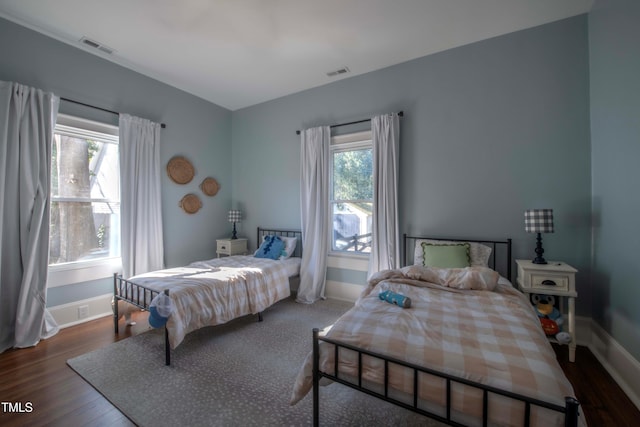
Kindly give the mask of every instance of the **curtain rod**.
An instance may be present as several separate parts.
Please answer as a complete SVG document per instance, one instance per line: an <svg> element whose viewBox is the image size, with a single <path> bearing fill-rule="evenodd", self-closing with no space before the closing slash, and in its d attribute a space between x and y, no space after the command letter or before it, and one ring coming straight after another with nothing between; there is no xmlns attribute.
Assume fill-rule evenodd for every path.
<svg viewBox="0 0 640 427"><path fill-rule="evenodd" d="M367 122L371 121L370 117L369 119L366 119L344 123L331 125L330 128L332 128L344 126L361 123ZM399 117L403 117L404 113L401 111L397 113ZM296 130L296 134L300 136L301 131L300 130Z"/></svg>
<svg viewBox="0 0 640 427"><path fill-rule="evenodd" d="M80 105L99 110L116 115L120 115L120 113L112 110L110 110L92 105L81 102L66 98L62 97L60 99L64 101ZM161 123L161 128L166 128L166 125L163 123Z"/></svg>

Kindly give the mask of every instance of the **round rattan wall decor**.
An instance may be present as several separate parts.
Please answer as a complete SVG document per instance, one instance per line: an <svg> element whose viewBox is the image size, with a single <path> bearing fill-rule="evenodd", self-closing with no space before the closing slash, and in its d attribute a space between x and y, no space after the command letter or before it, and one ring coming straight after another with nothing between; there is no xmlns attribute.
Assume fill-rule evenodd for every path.
<svg viewBox="0 0 640 427"><path fill-rule="evenodd" d="M214 178L208 177L204 179L200 185L200 188L204 194L211 197L216 195L219 190L220 187L218 183Z"/></svg>
<svg viewBox="0 0 640 427"><path fill-rule="evenodd" d="M190 182L193 178L195 174L194 168L190 161L185 158L181 156L175 156L168 162L167 167L167 172L170 178L175 182L179 184L186 184Z"/></svg>
<svg viewBox="0 0 640 427"><path fill-rule="evenodd" d="M184 196L180 201L179 206L188 214L193 214L197 212L202 206L200 198L195 194L190 193Z"/></svg>

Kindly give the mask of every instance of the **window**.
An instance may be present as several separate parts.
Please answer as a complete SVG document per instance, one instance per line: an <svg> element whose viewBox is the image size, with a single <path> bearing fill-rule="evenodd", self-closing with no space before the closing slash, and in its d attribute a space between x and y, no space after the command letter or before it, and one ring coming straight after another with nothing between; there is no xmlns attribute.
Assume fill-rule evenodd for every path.
<svg viewBox="0 0 640 427"><path fill-rule="evenodd" d="M101 265L108 266L107 276L113 272L114 261L120 265L120 207L118 133L117 127L59 114L54 133L54 143L52 148L49 264L52 272L90 268L92 273L76 280L65 279L63 284L105 276L94 267Z"/></svg>
<svg viewBox="0 0 640 427"><path fill-rule="evenodd" d="M371 247L372 216L373 200L373 157L371 137L371 132L367 131L332 137L330 149L330 212L333 225L331 231L332 251L357 254L370 253Z"/></svg>

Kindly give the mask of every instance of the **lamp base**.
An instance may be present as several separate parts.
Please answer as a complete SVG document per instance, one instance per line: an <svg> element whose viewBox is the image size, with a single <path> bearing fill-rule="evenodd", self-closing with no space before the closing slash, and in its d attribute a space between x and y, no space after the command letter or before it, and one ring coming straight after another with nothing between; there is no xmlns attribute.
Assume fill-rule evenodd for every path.
<svg viewBox="0 0 640 427"><path fill-rule="evenodd" d="M233 224L233 232L231 238L233 240L237 239L236 225L235 221Z"/></svg>
<svg viewBox="0 0 640 427"><path fill-rule="evenodd" d="M537 264L547 264L547 262L543 257L544 249L542 248L542 244L541 233L537 233L537 242L535 251L537 256L532 260L532 263Z"/></svg>

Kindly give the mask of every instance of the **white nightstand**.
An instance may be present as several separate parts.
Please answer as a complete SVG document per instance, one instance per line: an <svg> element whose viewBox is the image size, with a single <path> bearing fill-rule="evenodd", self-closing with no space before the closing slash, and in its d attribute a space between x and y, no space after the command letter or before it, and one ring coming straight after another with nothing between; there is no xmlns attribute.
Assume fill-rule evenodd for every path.
<svg viewBox="0 0 640 427"><path fill-rule="evenodd" d="M552 295L559 298L560 310L564 317L564 299L567 299L568 314L566 313L566 322L563 329L571 335L571 341L569 344L569 359L571 363L575 361L576 338L575 329L575 299L577 296L575 289L575 274L577 270L571 266L563 262L551 261L546 264L535 264L529 260L516 260L518 268L517 279L517 283L521 291L525 293L531 298L531 294L539 294Z"/></svg>
<svg viewBox="0 0 640 427"><path fill-rule="evenodd" d="M218 256L225 255L231 256L232 255L243 255L248 253L247 244L247 238L241 238L233 239L227 238L229 239L217 239L217 250L216 252Z"/></svg>

